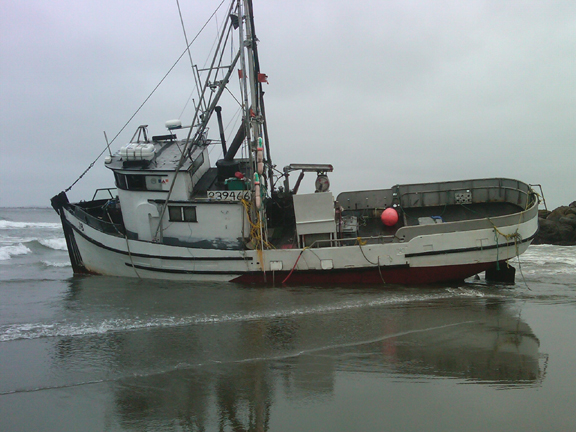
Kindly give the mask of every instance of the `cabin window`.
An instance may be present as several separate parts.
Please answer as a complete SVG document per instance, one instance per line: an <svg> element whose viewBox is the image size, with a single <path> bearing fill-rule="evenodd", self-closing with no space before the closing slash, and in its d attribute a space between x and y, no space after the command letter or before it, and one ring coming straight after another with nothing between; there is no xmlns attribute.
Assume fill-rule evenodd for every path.
<svg viewBox="0 0 576 432"><path fill-rule="evenodd" d="M169 180L167 176L153 175L155 176L137 175L128 175L114 172L117 188L125 190L144 191L159 191L163 190L163 183L165 183Z"/></svg>
<svg viewBox="0 0 576 432"><path fill-rule="evenodd" d="M126 179L128 188L130 190L146 190L146 185L145 176L139 175L126 175Z"/></svg>
<svg viewBox="0 0 576 432"><path fill-rule="evenodd" d="M173 222L197 222L196 207L192 206L168 206L169 214L169 220Z"/></svg>
<svg viewBox="0 0 576 432"><path fill-rule="evenodd" d="M193 174L203 165L204 161L204 155L202 152L193 162L192 167L191 174Z"/></svg>
<svg viewBox="0 0 576 432"><path fill-rule="evenodd" d="M126 182L126 176L122 174L114 172L116 183L117 188L125 190L128 189Z"/></svg>

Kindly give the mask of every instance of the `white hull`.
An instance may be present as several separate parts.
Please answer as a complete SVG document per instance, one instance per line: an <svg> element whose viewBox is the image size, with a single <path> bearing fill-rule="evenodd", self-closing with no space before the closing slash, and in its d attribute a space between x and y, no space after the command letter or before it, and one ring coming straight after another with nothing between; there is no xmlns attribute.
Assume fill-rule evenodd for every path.
<svg viewBox="0 0 576 432"><path fill-rule="evenodd" d="M538 198L530 186L518 180L499 178L396 185L391 188L341 192L334 200L327 175L335 170L331 164L290 163L280 171L271 156L262 85L268 76L260 70L251 1L232 1L226 17L208 68L195 67L198 97L192 123L184 127L178 118L165 123L168 134L149 136L147 124L139 126L128 144L106 158L105 165L113 174L116 188L106 198L70 204L64 191L52 198L52 204L61 217L74 272L156 279L232 281L246 283L390 283L413 284L460 280L496 266L524 252L536 234ZM305 172L316 176L314 191L299 191ZM222 158L210 163L210 145L221 147ZM234 126L226 134L223 111ZM239 71L239 89L231 90ZM242 106L240 119L236 114L238 103ZM219 135L209 133L217 125ZM187 134L178 139L175 132Z"/></svg>
<svg viewBox="0 0 576 432"><path fill-rule="evenodd" d="M490 219L456 222L458 226L450 233L450 223L441 224L442 232L417 235L407 241L379 244L356 244L308 249L272 249L259 252L252 250L225 250L190 248L129 239L99 231L79 220L68 210L63 210L63 222L72 228L70 232L79 256L78 268L87 273L116 276L176 280L259 282L281 282L286 279L288 283L303 282L328 282L423 283L462 279L484 270L498 262L504 262L525 252L537 230L537 209L533 207L523 212ZM420 227L403 228L409 230Z"/></svg>

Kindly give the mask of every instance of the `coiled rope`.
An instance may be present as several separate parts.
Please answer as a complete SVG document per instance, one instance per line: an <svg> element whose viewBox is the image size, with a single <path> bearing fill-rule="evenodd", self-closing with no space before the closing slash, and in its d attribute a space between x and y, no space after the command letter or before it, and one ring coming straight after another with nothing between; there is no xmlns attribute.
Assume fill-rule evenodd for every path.
<svg viewBox="0 0 576 432"><path fill-rule="evenodd" d="M257 250L268 249L274 249L274 246L267 241L263 239L261 235L262 221L259 212L256 212L257 216L256 222L253 222L250 215L252 206L252 204L249 200L242 199L241 202L244 207L250 227L250 238L254 243Z"/></svg>

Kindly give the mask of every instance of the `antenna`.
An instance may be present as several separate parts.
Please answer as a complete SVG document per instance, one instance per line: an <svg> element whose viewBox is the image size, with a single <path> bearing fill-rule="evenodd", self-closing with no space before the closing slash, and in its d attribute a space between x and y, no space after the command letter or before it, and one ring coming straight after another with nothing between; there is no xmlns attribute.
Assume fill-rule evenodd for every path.
<svg viewBox="0 0 576 432"><path fill-rule="evenodd" d="M111 150L110 148L110 144L108 140L107 135L105 131L103 131L105 138L105 139L107 146L110 156L112 156Z"/></svg>

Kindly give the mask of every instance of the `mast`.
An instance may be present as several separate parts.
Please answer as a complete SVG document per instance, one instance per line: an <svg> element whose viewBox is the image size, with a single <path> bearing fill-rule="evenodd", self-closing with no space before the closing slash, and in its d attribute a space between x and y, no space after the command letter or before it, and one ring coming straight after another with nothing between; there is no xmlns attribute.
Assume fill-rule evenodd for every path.
<svg viewBox="0 0 576 432"><path fill-rule="evenodd" d="M261 253L267 243L266 215L263 202L272 184L272 172L263 105L263 95L261 82L266 77L259 72L259 68L251 0L233 0L228 11L229 22L222 29L210 66L206 69L207 75L204 81L192 123L187 136L181 158L178 163L175 172L175 178L195 146L205 146L210 142L205 139L208 123L230 79L236 64L240 63L243 113L243 124L223 158L215 165L225 168L226 164L232 162L243 142L247 143L248 164L246 175L251 179L252 199L253 203L250 217L259 226L256 241L256 249ZM224 52L233 29L238 29L240 46L228 67L222 66ZM163 204L153 240L160 241L162 236L162 223L175 182L174 180ZM264 145L266 145L268 161L268 173L264 174ZM221 69L227 69L225 76L219 82L215 77Z"/></svg>
<svg viewBox="0 0 576 432"><path fill-rule="evenodd" d="M266 81L266 76L260 73L260 68L257 44L258 40L255 33L255 28L253 10L252 0L247 0L248 12L248 20L251 28L253 60L254 66L253 66L256 79L253 84L257 90L258 106L259 113L262 119L263 139L266 152L268 167L268 183L271 193L273 190L273 182L272 161L270 151L268 132L266 118L264 102L264 94L262 86L262 81Z"/></svg>
<svg viewBox="0 0 576 432"><path fill-rule="evenodd" d="M240 0L238 0L238 12L240 19L239 31L240 45L241 78L243 99L243 124L245 131L244 136L250 147L251 141L251 127L249 119L250 119L250 106L248 98L248 93L249 91L246 66L246 56L244 47L247 43L247 37L245 40L244 31L245 20L243 18L243 11L240 5ZM252 152L249 150L250 165L251 169L253 167ZM251 87L250 85L250 94L252 94Z"/></svg>
<svg viewBox="0 0 576 432"><path fill-rule="evenodd" d="M250 87L250 100L251 104L248 114L250 120L251 138L252 136L251 146L256 149L261 139L261 144L266 147L266 154L269 167L269 173L258 172L260 176L264 176L265 184L271 184L271 161L268 140L263 100L262 81L265 81L266 77L260 73L260 69L257 46L258 39L256 37L255 32L252 0L244 0L244 4L246 23L246 36L245 45L248 52L247 59L248 63Z"/></svg>
<svg viewBox="0 0 576 432"><path fill-rule="evenodd" d="M243 20L246 31L245 39L242 39L242 26L240 30L241 39L246 50L246 58L241 58L243 70L244 100L244 110L246 129L246 137L248 144L248 152L250 156L250 164L253 168L252 178L254 183L252 187L254 207L253 215L259 227L259 238L255 247L260 255L260 261L264 270L263 253L264 247L267 242L267 235L265 207L262 202L267 192L267 185L269 180L264 173L264 150L263 145L264 141L263 126L265 121L261 107L261 87L259 83L261 76L259 72L259 64L257 54L257 41L254 32L252 5L251 0L243 0L244 13Z"/></svg>

